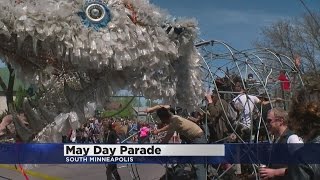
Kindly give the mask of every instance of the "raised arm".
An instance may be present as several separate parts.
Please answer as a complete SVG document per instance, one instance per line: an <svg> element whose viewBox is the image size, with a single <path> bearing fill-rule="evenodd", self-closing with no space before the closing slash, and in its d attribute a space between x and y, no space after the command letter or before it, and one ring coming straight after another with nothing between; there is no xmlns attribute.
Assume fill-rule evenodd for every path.
<svg viewBox="0 0 320 180"><path fill-rule="evenodd" d="M170 107L170 105L157 105L150 108L147 108L145 112L147 113L151 113L154 112L163 107L167 109L171 108Z"/></svg>
<svg viewBox="0 0 320 180"><path fill-rule="evenodd" d="M167 125L161 128L162 129L154 130L153 133L154 134L156 135L162 132L167 131L169 127L169 125Z"/></svg>
<svg viewBox="0 0 320 180"><path fill-rule="evenodd" d="M283 99L281 98L275 98L275 99L267 101L259 101L264 105L277 102L283 101Z"/></svg>

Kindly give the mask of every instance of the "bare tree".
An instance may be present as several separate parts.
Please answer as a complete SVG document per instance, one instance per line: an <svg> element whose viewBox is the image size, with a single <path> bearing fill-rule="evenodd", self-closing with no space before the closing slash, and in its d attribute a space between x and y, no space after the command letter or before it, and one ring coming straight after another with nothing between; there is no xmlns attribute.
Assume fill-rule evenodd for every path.
<svg viewBox="0 0 320 180"><path fill-rule="evenodd" d="M254 44L257 47L261 47L268 48L276 52L287 55L293 59L297 59L298 55L301 57L301 61L306 70L309 71L315 72L319 71L320 59L320 28L319 24L320 20L320 14L318 13L306 14L298 18L288 20L280 20L272 24L271 26L263 27L261 31L262 38L257 40Z"/></svg>

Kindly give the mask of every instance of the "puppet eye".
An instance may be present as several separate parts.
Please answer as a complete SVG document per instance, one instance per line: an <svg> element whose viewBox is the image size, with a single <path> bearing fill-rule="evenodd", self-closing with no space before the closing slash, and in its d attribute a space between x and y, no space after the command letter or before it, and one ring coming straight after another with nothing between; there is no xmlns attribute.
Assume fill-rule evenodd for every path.
<svg viewBox="0 0 320 180"><path fill-rule="evenodd" d="M92 27L96 30L98 30L100 28L106 27L109 22L110 22L111 18L110 12L107 6L103 1L99 0L87 0L84 7L82 11L77 14L82 18L82 20L83 24L87 27Z"/></svg>
<svg viewBox="0 0 320 180"><path fill-rule="evenodd" d="M104 5L96 4L93 4L89 5L86 9L86 15L88 18L90 20L94 22L98 22L102 20L106 15L106 11L105 7L102 6Z"/></svg>

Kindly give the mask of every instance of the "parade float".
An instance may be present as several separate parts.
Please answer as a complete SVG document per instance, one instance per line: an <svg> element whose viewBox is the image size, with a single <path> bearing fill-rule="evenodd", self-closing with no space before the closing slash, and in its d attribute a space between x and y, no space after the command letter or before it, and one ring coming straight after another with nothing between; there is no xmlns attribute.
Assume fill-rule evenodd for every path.
<svg viewBox="0 0 320 180"><path fill-rule="evenodd" d="M50 0L44 1L28 0L15 2L10 0L1 0L0 10L0 54L2 60L12 65L18 78L37 87L38 96L37 100L24 100L23 109L29 119L32 131L25 129L21 124L20 132L25 141L30 141L31 134L39 133L34 141L45 142L60 142L60 137L70 127L76 129L90 116L97 106L102 106L106 99L121 89L127 89L135 95L143 94L146 98L161 99L170 104L178 104L185 107L192 108L203 95L202 85L201 58L194 45L197 37L197 24L195 20L185 19L178 20L171 17L157 7L144 0L111 0L107 1L97 0L80 0L72 1Z"/></svg>

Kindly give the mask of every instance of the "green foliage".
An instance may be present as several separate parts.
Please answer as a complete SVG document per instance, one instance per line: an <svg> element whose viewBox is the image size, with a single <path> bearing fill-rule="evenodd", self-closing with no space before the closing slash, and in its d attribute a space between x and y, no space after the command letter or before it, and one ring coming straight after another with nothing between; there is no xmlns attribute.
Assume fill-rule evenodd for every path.
<svg viewBox="0 0 320 180"><path fill-rule="evenodd" d="M5 68L0 68L0 77L2 78L6 85L8 85L9 75L9 71L7 67L3 67ZM20 88L18 87L25 87L25 84L20 80L16 78L14 84L13 90L16 91ZM0 86L0 91L4 91L3 90Z"/></svg>
<svg viewBox="0 0 320 180"><path fill-rule="evenodd" d="M130 118L134 117L135 113L134 112L133 107L135 103L134 99L131 97L122 97L118 98L113 98L112 100L115 102L119 102L122 106L122 107L116 110L103 111L101 115L103 117L114 117L125 118L129 117Z"/></svg>
<svg viewBox="0 0 320 180"><path fill-rule="evenodd" d="M140 97L136 97L133 102L133 106L136 107L142 107L146 105L145 100L145 99L141 97L139 98Z"/></svg>
<svg viewBox="0 0 320 180"><path fill-rule="evenodd" d="M28 93L27 95L27 91L20 86L17 91L16 94L16 98L14 102L16 109L21 109L22 107L23 102L25 97L27 97Z"/></svg>
<svg viewBox="0 0 320 180"><path fill-rule="evenodd" d="M114 110L106 111L102 112L102 117L114 117L125 118L129 117L129 118L134 116L134 112L131 110L127 108L121 111L121 109L119 110Z"/></svg>

